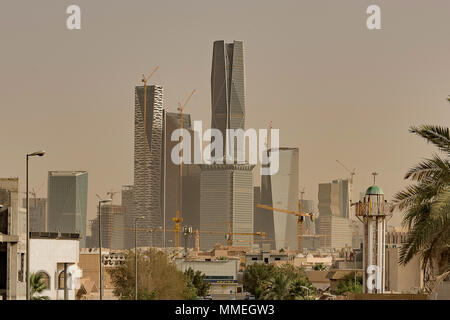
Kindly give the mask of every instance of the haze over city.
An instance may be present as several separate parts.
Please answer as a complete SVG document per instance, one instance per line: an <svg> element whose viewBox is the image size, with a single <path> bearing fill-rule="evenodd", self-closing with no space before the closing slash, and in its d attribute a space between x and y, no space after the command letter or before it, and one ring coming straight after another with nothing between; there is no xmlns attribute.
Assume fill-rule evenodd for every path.
<svg viewBox="0 0 450 320"><path fill-rule="evenodd" d="M122 185L133 184L133 146L134 86L140 85L141 73L148 74L156 65L161 67L150 82L164 86L164 107L171 111L195 88L196 92L186 110L194 119L210 124L211 100L210 89L212 42L218 39L243 40L246 70L246 128L267 128L269 121L280 130L280 146L300 147L300 186L306 188L305 198L317 201L318 183L350 176L335 160L340 160L351 169L356 168L355 196L372 184L371 171L379 171L377 181L389 199L405 185L403 177L408 168L430 153L432 149L407 131L411 125L426 123L448 125L450 110L446 98L449 93L450 43L448 39L450 2L437 0L432 7L421 1L382 1L382 30L373 33L365 27L367 1L328 1L301 3L297 1L258 1L258 6L249 1L212 2L208 1L167 1L155 3L144 1L81 1L77 3L82 9L82 30L70 33L65 26L67 1L3 1L0 7L0 31L3 44L0 79L0 101L3 122L0 144L6 151L1 161L0 177L19 176L20 188L24 192L25 154L40 149L48 150L45 157L31 163L30 185L38 191L38 196L45 196L48 170L87 170L89 174L89 196L88 219L96 217L96 194L104 195L112 189L119 191ZM393 217L392 223L398 223L401 217ZM254 184L260 184L255 174Z"/></svg>

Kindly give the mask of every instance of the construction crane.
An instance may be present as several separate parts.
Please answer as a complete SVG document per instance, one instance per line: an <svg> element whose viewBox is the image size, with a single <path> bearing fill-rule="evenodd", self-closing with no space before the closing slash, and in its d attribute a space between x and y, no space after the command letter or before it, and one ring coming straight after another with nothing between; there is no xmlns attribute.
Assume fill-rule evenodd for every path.
<svg viewBox="0 0 450 320"><path fill-rule="evenodd" d="M141 80L144 86L144 107L143 113L144 131L145 135L147 132L147 83L150 79L156 72L159 68L159 66L157 66L151 73L148 77L144 77L146 76L143 74L142 75L142 80Z"/></svg>
<svg viewBox="0 0 450 320"><path fill-rule="evenodd" d="M312 222L313 220L314 222L314 218L313 214L303 212L302 209L301 201L298 201L298 211L287 210L285 209L276 208L261 204L257 204L256 206L267 210L281 212L283 213L295 215L297 218L297 229L298 247L298 251L302 253L303 245L303 223L304 217L310 217Z"/></svg>
<svg viewBox="0 0 450 320"><path fill-rule="evenodd" d="M197 228L194 233L195 235L195 242L196 240L195 248L198 253L199 249L199 238L200 234L224 234L226 235L227 243L228 246L232 246L233 242L233 235L250 236L259 236L265 238L267 234L264 232L247 233L245 232L230 232L230 228L227 233L216 231L199 231Z"/></svg>
<svg viewBox="0 0 450 320"><path fill-rule="evenodd" d="M349 195L350 206L352 203L353 185L354 181L354 177L356 174L356 168L355 168L352 170L348 169L343 163L338 160L336 160L337 163L341 165L344 169L350 173L350 181L349 190L350 196Z"/></svg>
<svg viewBox="0 0 450 320"><path fill-rule="evenodd" d="M121 192L115 191L114 191L111 189L112 190L106 193L107 195L107 197L108 195L110 200L111 198L111 205L113 205L113 201L114 195L119 193Z"/></svg>
<svg viewBox="0 0 450 320"><path fill-rule="evenodd" d="M180 225L183 221L182 214L182 185L183 163L183 148L181 148L180 153L179 174L178 197L178 207L176 211L176 216L172 220L175 224L174 244L175 248L179 248L180 238ZM183 112L185 107L186 107L196 90L194 89L187 98L184 103L185 104L178 103L178 109L180 116L180 130L184 129L183 122ZM182 146L183 136L181 133L180 135L179 142Z"/></svg>

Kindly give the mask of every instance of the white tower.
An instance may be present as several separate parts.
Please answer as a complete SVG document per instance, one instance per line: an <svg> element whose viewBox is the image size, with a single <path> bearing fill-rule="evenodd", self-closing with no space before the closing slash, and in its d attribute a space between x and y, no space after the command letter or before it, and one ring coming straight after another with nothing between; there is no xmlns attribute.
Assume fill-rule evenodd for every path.
<svg viewBox="0 0 450 320"><path fill-rule="evenodd" d="M385 246L386 218L391 216L388 203L384 198L384 194L380 187L375 185L376 172L374 172L374 184L367 189L363 200L356 203L356 209L355 216L364 224L363 259L363 293L383 293L385 286Z"/></svg>

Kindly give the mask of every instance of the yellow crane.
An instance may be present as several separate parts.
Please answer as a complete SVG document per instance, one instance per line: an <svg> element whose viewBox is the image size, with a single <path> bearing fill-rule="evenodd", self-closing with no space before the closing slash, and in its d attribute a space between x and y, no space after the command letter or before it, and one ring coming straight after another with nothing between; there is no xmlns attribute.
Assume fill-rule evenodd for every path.
<svg viewBox="0 0 450 320"><path fill-rule="evenodd" d="M144 88L144 105L143 116L144 128L144 132L146 135L147 131L147 88L147 83L150 79L156 72L159 68L159 66L157 66L151 73L148 77L144 77L146 76L143 74L142 75L142 81Z"/></svg>
<svg viewBox="0 0 450 320"><path fill-rule="evenodd" d="M298 251L302 253L303 245L303 223L304 217L310 217L313 222L314 218L313 214L303 212L302 209L301 201L298 201L298 211L295 211L277 208L272 207L265 205L259 204L255 205L260 208L272 211L282 212L283 213L295 215L297 218L297 227L298 247Z"/></svg>
<svg viewBox="0 0 450 320"><path fill-rule="evenodd" d="M180 233L181 229L179 224L183 222L182 213L182 185L183 163L182 161L183 157L183 148L181 148L180 153L179 175L178 196L178 207L176 211L176 216L172 220L175 224L174 244L175 248L178 248L180 243ZM180 116L180 129L183 129L183 113L184 109L189 102L196 90L194 89L187 98L184 103L185 104L178 103L178 109ZM180 134L179 142L181 146L183 140L183 136Z"/></svg>

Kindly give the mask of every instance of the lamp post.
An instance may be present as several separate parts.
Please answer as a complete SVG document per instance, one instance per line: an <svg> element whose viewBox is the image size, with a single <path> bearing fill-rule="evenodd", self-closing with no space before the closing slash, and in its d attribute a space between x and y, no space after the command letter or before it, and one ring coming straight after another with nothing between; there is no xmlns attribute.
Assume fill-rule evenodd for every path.
<svg viewBox="0 0 450 320"><path fill-rule="evenodd" d="M44 150L31 153L26 155L26 300L30 300L30 294L29 271L29 262L30 258L29 249L30 244L29 233L29 158L32 157L37 156L41 157L45 155L45 151Z"/></svg>
<svg viewBox="0 0 450 320"><path fill-rule="evenodd" d="M138 298L138 260L137 255L138 257L137 246L137 220L139 219L143 220L145 218L142 216L140 216L135 218L135 241L135 300L139 299Z"/></svg>
<svg viewBox="0 0 450 320"><path fill-rule="evenodd" d="M102 300L103 296L103 286L102 265L102 245L101 224L101 205L104 203L109 203L113 201L110 199L106 199L104 200L100 200L98 205L99 209L98 216L98 225L99 245L99 284L100 288L99 299Z"/></svg>

